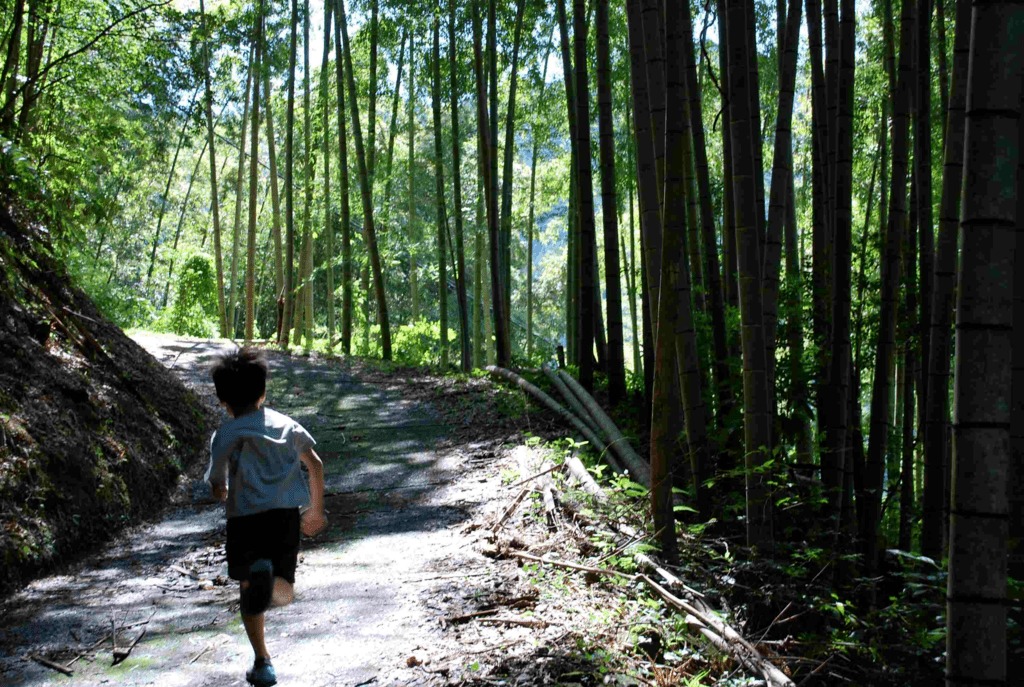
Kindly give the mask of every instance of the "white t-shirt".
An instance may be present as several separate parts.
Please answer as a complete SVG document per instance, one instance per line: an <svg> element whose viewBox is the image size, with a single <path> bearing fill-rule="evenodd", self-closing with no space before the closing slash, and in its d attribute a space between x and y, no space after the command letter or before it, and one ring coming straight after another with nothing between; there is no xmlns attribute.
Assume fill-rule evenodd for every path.
<svg viewBox="0 0 1024 687"><path fill-rule="evenodd" d="M299 456L316 443L310 434L299 424L289 417L268 408L261 408L254 412L225 421L211 438L211 458L205 479L213 485L228 485L226 512L228 518L250 515L272 509L304 507L310 503L309 488L303 473Z"/></svg>

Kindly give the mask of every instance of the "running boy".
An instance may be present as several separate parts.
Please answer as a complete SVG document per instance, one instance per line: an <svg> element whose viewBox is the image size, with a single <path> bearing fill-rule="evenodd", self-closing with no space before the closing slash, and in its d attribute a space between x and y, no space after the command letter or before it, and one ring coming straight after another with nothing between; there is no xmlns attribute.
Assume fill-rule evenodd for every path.
<svg viewBox="0 0 1024 687"><path fill-rule="evenodd" d="M220 357L211 371L218 398L230 416L215 433L211 442L211 460L206 476L215 498L226 502L227 528L226 548L229 577L240 582L240 611L246 632L255 654L254 666L245 674L249 683L261 687L276 685L276 676L264 638L264 611L269 607L291 603L301 533L312 537L326 527L323 505L324 480L322 463L312 446L316 443L305 429L289 417L263 406L268 365L258 349L244 348ZM302 474L302 464L309 470L309 486ZM309 509L300 515L300 509L308 505Z"/></svg>

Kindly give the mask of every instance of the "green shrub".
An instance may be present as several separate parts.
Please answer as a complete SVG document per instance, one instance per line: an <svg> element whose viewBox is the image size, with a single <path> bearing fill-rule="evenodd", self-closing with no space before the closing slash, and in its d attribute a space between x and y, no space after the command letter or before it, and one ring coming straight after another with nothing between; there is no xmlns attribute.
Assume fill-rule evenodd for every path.
<svg viewBox="0 0 1024 687"><path fill-rule="evenodd" d="M396 331L393 343L395 361L402 364L417 366L431 366L440 364L440 326L438 322L421 319L412 324L403 326ZM448 329L448 358L450 362L458 360L457 335L455 331Z"/></svg>
<svg viewBox="0 0 1024 687"><path fill-rule="evenodd" d="M183 266L177 281L176 297L167 322L168 327L174 334L202 337L208 337L214 334L218 312L216 296L216 284L213 268L208 259L202 256L193 256L187 260Z"/></svg>

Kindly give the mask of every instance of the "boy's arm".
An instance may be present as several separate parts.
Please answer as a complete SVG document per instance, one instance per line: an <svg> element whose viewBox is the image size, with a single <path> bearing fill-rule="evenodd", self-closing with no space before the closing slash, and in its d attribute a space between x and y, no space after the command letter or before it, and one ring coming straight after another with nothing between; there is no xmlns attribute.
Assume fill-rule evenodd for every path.
<svg viewBox="0 0 1024 687"><path fill-rule="evenodd" d="M326 525L326 519L324 513L324 474L322 461L314 450L310 447L300 454L300 461L307 467L310 477L309 481L311 500L311 507L304 515L302 519L302 532L308 536L312 536L320 532Z"/></svg>
<svg viewBox="0 0 1024 687"><path fill-rule="evenodd" d="M219 501L226 501L228 493L227 485L228 467L228 453L217 441L216 432L211 439L211 459L205 477L206 481L210 484L213 498Z"/></svg>

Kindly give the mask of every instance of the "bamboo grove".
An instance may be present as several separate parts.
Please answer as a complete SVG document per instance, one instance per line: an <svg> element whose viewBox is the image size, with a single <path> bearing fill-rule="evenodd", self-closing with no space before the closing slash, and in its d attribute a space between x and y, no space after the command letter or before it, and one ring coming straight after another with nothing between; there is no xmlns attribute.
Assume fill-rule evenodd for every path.
<svg viewBox="0 0 1024 687"><path fill-rule="evenodd" d="M611 408L641 405L649 434L652 530L670 560L678 548L675 505L682 497L699 519L731 522L757 556L804 539L827 548L836 585L881 574L890 548L949 562L947 683L1003 684L1006 640L1007 579L1024 580L1024 477L1024 253L1013 250L1024 220L1020 118L1024 53L1024 6L1006 1L709 0L701 6L675 0L455 2L261 0L191 3L0 0L0 119L6 188L60 221L54 247L96 300L125 325L214 328L209 334L393 359L411 353L443 369L530 366L554 357L559 343L584 389L600 389ZM783 496L805 501L801 525L786 516Z"/></svg>

